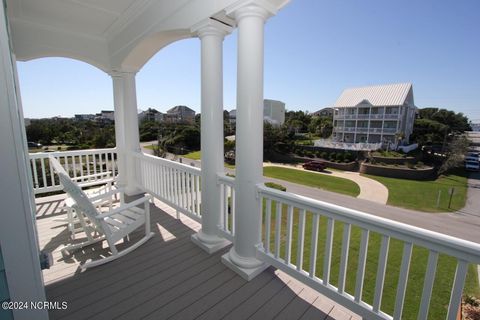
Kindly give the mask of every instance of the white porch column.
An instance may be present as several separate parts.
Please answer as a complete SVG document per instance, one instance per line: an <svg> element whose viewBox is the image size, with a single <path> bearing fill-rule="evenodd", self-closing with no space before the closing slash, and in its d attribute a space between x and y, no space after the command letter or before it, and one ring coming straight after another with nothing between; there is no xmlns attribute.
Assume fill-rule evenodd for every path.
<svg viewBox="0 0 480 320"><path fill-rule="evenodd" d="M126 179L125 138L124 117L123 87L123 78L121 73L115 72L110 74L112 78L113 84L114 111L115 123L115 136L117 155L117 166L118 170L117 183L120 187L126 187L127 184Z"/></svg>
<svg viewBox="0 0 480 320"><path fill-rule="evenodd" d="M135 72L113 72L111 75L113 80L115 115L116 142L118 153L119 184L125 186L127 195L134 195L140 192L137 188L134 164L133 152L140 152L138 119L136 94L135 77Z"/></svg>
<svg viewBox="0 0 480 320"><path fill-rule="evenodd" d="M261 211L261 203L256 196L256 184L263 182L263 109L264 25L265 21L270 14L265 8L252 2L233 11L238 27L237 99L236 138L236 176L235 180L236 200L235 232L234 245L230 251L222 257L222 261L245 279L250 280L260 273L268 266L256 258L256 245L260 243Z"/></svg>
<svg viewBox="0 0 480 320"><path fill-rule="evenodd" d="M223 57L222 48L224 36L231 32L231 28L217 21L210 19L195 27L194 31L196 31L201 41L201 152L202 171L201 184L201 197L202 229L196 234L192 236L192 241L210 254L230 244L227 240L217 236L217 227L221 221L221 189L217 181L217 174L224 172L224 146L223 109Z"/></svg>

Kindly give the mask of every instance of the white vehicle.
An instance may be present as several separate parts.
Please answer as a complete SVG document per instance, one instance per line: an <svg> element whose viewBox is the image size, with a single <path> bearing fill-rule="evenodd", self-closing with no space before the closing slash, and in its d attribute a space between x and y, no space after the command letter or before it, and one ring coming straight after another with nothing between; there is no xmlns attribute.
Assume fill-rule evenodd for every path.
<svg viewBox="0 0 480 320"><path fill-rule="evenodd" d="M478 163L479 159L480 161L479 154L478 152L468 152L466 156L465 157L465 161L477 161Z"/></svg>
<svg viewBox="0 0 480 320"><path fill-rule="evenodd" d="M477 160L466 160L465 163L465 169L469 171L479 171L480 169L480 162Z"/></svg>

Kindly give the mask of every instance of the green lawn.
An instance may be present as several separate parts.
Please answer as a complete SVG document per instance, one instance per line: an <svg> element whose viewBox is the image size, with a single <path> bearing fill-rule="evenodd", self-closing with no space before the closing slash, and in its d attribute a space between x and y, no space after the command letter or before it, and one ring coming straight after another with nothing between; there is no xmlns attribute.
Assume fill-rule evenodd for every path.
<svg viewBox="0 0 480 320"><path fill-rule="evenodd" d="M155 150L157 147L157 145L146 145L148 146L144 146L144 148L152 150Z"/></svg>
<svg viewBox="0 0 480 320"><path fill-rule="evenodd" d="M467 187L467 178L464 170L458 170L432 181L419 181L384 177L369 175L364 175L370 178L378 181L383 184L388 188L389 192L388 204L395 206L427 212L434 212L455 211L459 210L465 206ZM449 192L450 188L454 188L454 193L452 199L450 209L448 206L450 197ZM440 200L438 208L437 206L437 200L440 191Z"/></svg>
<svg viewBox="0 0 480 320"><path fill-rule="evenodd" d="M429 319L445 319L456 265L456 259L440 254L438 262L429 315ZM402 319L415 319L419 307L428 256L428 250L421 247L414 246L409 275L404 310ZM390 243L381 310L389 314L393 314L403 249L403 242L392 238ZM373 300L381 238L381 234L370 232L368 251L362 300L371 305ZM360 227L352 227L347 268L346 292L354 295L361 231ZM341 253L342 239L344 224L337 221L334 226L330 281L332 285L337 286ZM323 258L325 250L327 218L321 216L319 229L317 257L315 275L323 279ZM306 216L303 269L309 273L311 238L313 219L313 214L307 212ZM476 266L470 265L468 271L464 292L470 295L478 296L480 292L476 270ZM295 208L293 218L292 258L291 262L296 265L297 253L299 210ZM285 259L285 248L287 209L286 204L282 208L281 238L280 257ZM274 250L276 205L273 201L271 220L270 251ZM265 227L262 231L262 239L265 239Z"/></svg>
<svg viewBox="0 0 480 320"><path fill-rule="evenodd" d="M264 167L264 176L283 180L307 186L344 194L356 197L360 192L359 186L355 183L349 180L332 176L303 171L299 170L280 167L274 167L270 166L268 167Z"/></svg>
<svg viewBox="0 0 480 320"><path fill-rule="evenodd" d="M188 153L184 155L181 155L181 157L182 157L194 160L200 160L201 158L201 151L195 151Z"/></svg>

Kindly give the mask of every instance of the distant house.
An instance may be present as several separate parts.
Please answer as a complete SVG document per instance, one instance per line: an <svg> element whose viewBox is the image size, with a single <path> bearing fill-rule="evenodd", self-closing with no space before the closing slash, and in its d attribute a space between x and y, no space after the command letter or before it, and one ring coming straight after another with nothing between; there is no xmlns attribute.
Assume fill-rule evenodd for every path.
<svg viewBox="0 0 480 320"><path fill-rule="evenodd" d="M323 117L333 117L333 115L334 109L331 107L325 107L311 114L314 116Z"/></svg>
<svg viewBox="0 0 480 320"><path fill-rule="evenodd" d="M76 114L75 113L74 118L76 121L87 120L94 120L95 118L95 114Z"/></svg>
<svg viewBox="0 0 480 320"><path fill-rule="evenodd" d="M163 120L163 114L157 110L153 108L148 108L147 110L143 111L138 114L138 118L139 122L144 121L155 121L159 122Z"/></svg>
<svg viewBox="0 0 480 320"><path fill-rule="evenodd" d="M391 84L347 89L343 92L334 105L333 132L333 141L352 143L378 143L395 142L400 138L407 143L413 130L413 126L416 110L414 103L412 84L408 83L401 84Z"/></svg>
<svg viewBox="0 0 480 320"><path fill-rule="evenodd" d="M273 125L282 125L285 121L285 103L276 100L264 99L264 121L265 121ZM232 124L236 123L236 109L234 109L229 112L229 122Z"/></svg>
<svg viewBox="0 0 480 320"><path fill-rule="evenodd" d="M236 122L236 109L232 109L234 110L229 111L229 120L230 124L235 124Z"/></svg>
<svg viewBox="0 0 480 320"><path fill-rule="evenodd" d="M280 101L267 99L264 99L264 121L266 121L273 125L282 125L285 121L285 103Z"/></svg>
<svg viewBox="0 0 480 320"><path fill-rule="evenodd" d="M163 119L165 122L174 123L193 123L195 119L195 111L186 106L175 106L167 111L167 113L163 115Z"/></svg>
<svg viewBox="0 0 480 320"><path fill-rule="evenodd" d="M114 115L114 111L106 110L102 110L101 112L96 114L95 119L96 121L101 122L114 122L115 118Z"/></svg>

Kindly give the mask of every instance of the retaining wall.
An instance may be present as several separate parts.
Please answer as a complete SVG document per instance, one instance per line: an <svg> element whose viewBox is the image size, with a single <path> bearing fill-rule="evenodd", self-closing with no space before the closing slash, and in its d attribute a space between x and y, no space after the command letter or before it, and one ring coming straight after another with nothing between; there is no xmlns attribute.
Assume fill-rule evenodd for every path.
<svg viewBox="0 0 480 320"><path fill-rule="evenodd" d="M396 178L415 180L429 180L435 178L435 170L432 166L424 169L411 169L403 167L393 167L381 166L373 164L367 163L360 163L360 173L368 174L387 177Z"/></svg>

